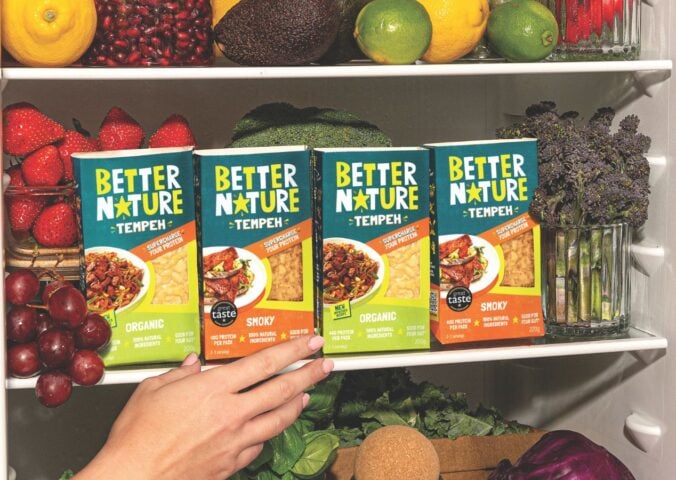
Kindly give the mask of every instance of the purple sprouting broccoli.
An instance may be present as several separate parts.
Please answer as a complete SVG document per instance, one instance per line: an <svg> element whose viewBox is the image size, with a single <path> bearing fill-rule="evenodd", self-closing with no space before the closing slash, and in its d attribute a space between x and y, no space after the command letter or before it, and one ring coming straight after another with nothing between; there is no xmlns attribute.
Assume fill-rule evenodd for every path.
<svg viewBox="0 0 676 480"><path fill-rule="evenodd" d="M578 120L579 114L573 111L558 114L555 102L545 101L527 108L525 120L497 131L497 138L510 138L533 137L538 139L539 175L539 185L534 194L530 210L531 214L542 222L555 225L607 224L625 221L634 227L641 227L647 219L648 201L650 191L648 180L650 169L645 155L650 147L650 138L638 132L639 120L637 116L630 115L620 121L616 133L611 131L616 112L611 108L600 108L585 125Z"/></svg>

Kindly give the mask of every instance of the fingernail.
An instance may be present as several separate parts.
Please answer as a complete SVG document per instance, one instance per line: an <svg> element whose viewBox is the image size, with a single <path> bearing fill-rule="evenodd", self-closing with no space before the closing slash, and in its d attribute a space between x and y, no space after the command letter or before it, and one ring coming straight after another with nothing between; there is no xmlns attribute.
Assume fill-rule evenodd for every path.
<svg viewBox="0 0 676 480"><path fill-rule="evenodd" d="M302 398L302 407L305 408L308 404L310 399L310 395L308 393L304 393L303 397Z"/></svg>
<svg viewBox="0 0 676 480"><path fill-rule="evenodd" d="M199 358L195 352L191 352L184 360L182 363L182 366L187 366L195 364L199 359Z"/></svg>
<svg viewBox="0 0 676 480"><path fill-rule="evenodd" d="M314 351L320 349L324 344L324 338L320 336L314 336L309 340L308 344L309 348Z"/></svg>
<svg viewBox="0 0 676 480"><path fill-rule="evenodd" d="M333 360L324 358L322 364L322 369L325 374L328 374L333 371L334 367L334 363Z"/></svg>

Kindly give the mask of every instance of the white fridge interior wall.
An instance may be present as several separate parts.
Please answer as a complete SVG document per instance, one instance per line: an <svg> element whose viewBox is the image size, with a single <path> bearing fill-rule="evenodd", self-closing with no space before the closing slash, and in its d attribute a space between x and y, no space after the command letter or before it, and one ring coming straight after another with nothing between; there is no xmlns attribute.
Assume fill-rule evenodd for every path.
<svg viewBox="0 0 676 480"><path fill-rule="evenodd" d="M495 128L513 121L530 103L553 99L561 110L577 110L587 119L597 107L612 106L618 110L618 119L630 112L641 117L641 131L653 137L652 154L668 158L660 176L654 179L649 221L640 240L665 247L665 263L648 277L638 272L633 273L632 320L640 327L676 340L673 322L675 277L673 252L676 235L676 219L669 206L676 202L676 193L669 186L675 170L670 154L676 148L672 127L676 112L672 103L676 85L650 77L638 84L633 73L602 74L346 79L155 81L10 81L2 94L3 105L27 99L67 126L75 116L94 134L107 110L115 104L127 109L146 129L148 136L170 113L181 113L191 121L201 148L220 147L228 143L234 122L249 110L265 102L286 101L298 106L323 106L350 109L391 134L396 145L415 145L426 142L492 138ZM675 433L667 427L662 441L646 454L630 443L624 430L625 417L636 411L665 427L676 410L676 381L671 373L676 370L673 355L646 356L626 353L419 368L414 370L415 378L447 383L454 391L467 391L472 401L498 405L508 417L547 428L568 428L581 431L611 450L630 466L638 479L661 480L672 479L676 458L668 453L676 449ZM46 410L35 401L32 390L10 390L8 419L9 461L17 470L19 480L53 480L64 467L79 468L100 448L109 427L135 385L76 388L70 402L56 410ZM675 58L669 32L676 27L672 4L664 0L643 4L643 58Z"/></svg>

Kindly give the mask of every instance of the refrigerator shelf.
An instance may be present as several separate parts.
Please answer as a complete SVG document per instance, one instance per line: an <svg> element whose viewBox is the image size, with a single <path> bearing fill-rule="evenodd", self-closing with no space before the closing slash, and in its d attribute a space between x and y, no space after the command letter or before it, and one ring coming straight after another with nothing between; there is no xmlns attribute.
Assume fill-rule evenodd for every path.
<svg viewBox="0 0 676 480"><path fill-rule="evenodd" d="M542 358L605 353L656 350L667 349L667 339L631 327L628 338L560 343L546 343L542 340L501 343L477 348L470 348L466 346L444 347L436 345L431 351L350 355L338 355L326 356L334 360L336 371L400 367L410 367L534 358ZM109 369L105 373L102 385L139 383L146 378L164 373L176 365L146 368L126 369ZM23 379L13 378L6 379L7 389L26 389L35 387L36 377ZM298 368L308 361L302 361L292 365L290 369ZM204 368L212 368L218 365L209 364Z"/></svg>
<svg viewBox="0 0 676 480"><path fill-rule="evenodd" d="M657 59L653 60L620 61L571 62L506 63L506 62L398 65L380 65L365 61L354 61L349 64L330 66L258 67L227 66L195 67L111 68L84 67L52 68L5 67L0 70L0 78L7 81L12 80L187 80L210 79L271 79L294 78L332 78L450 76L589 73L672 71L672 60Z"/></svg>

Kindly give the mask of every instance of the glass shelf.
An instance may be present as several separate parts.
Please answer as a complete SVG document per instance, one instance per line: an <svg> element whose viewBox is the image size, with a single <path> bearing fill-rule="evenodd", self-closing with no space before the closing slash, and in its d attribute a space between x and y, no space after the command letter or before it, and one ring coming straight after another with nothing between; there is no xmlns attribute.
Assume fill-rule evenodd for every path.
<svg viewBox="0 0 676 480"><path fill-rule="evenodd" d="M111 68L87 67L51 68L5 67L0 70L2 80L177 80L200 79L251 79L385 77L456 76L585 73L659 71L672 71L672 60L652 60L622 61L510 63L502 62L474 63L395 65L380 65L364 61L356 61L349 64L330 66L262 67L227 66L193 67Z"/></svg>
<svg viewBox="0 0 676 480"><path fill-rule="evenodd" d="M337 355L327 356L335 361L335 371L437 365L535 358L542 358L620 352L663 350L667 348L667 339L631 327L629 334L626 338L559 343L548 343L542 340L501 343L470 348L462 345L451 347L434 346L430 351L349 355ZM106 385L138 383L146 378L164 373L177 365L164 365L145 368L127 369L107 369L101 384ZM24 379L10 378L6 383L8 389L35 388L36 377ZM298 368L307 361L293 364L290 369ZM210 364L203 368L214 368L219 365Z"/></svg>

